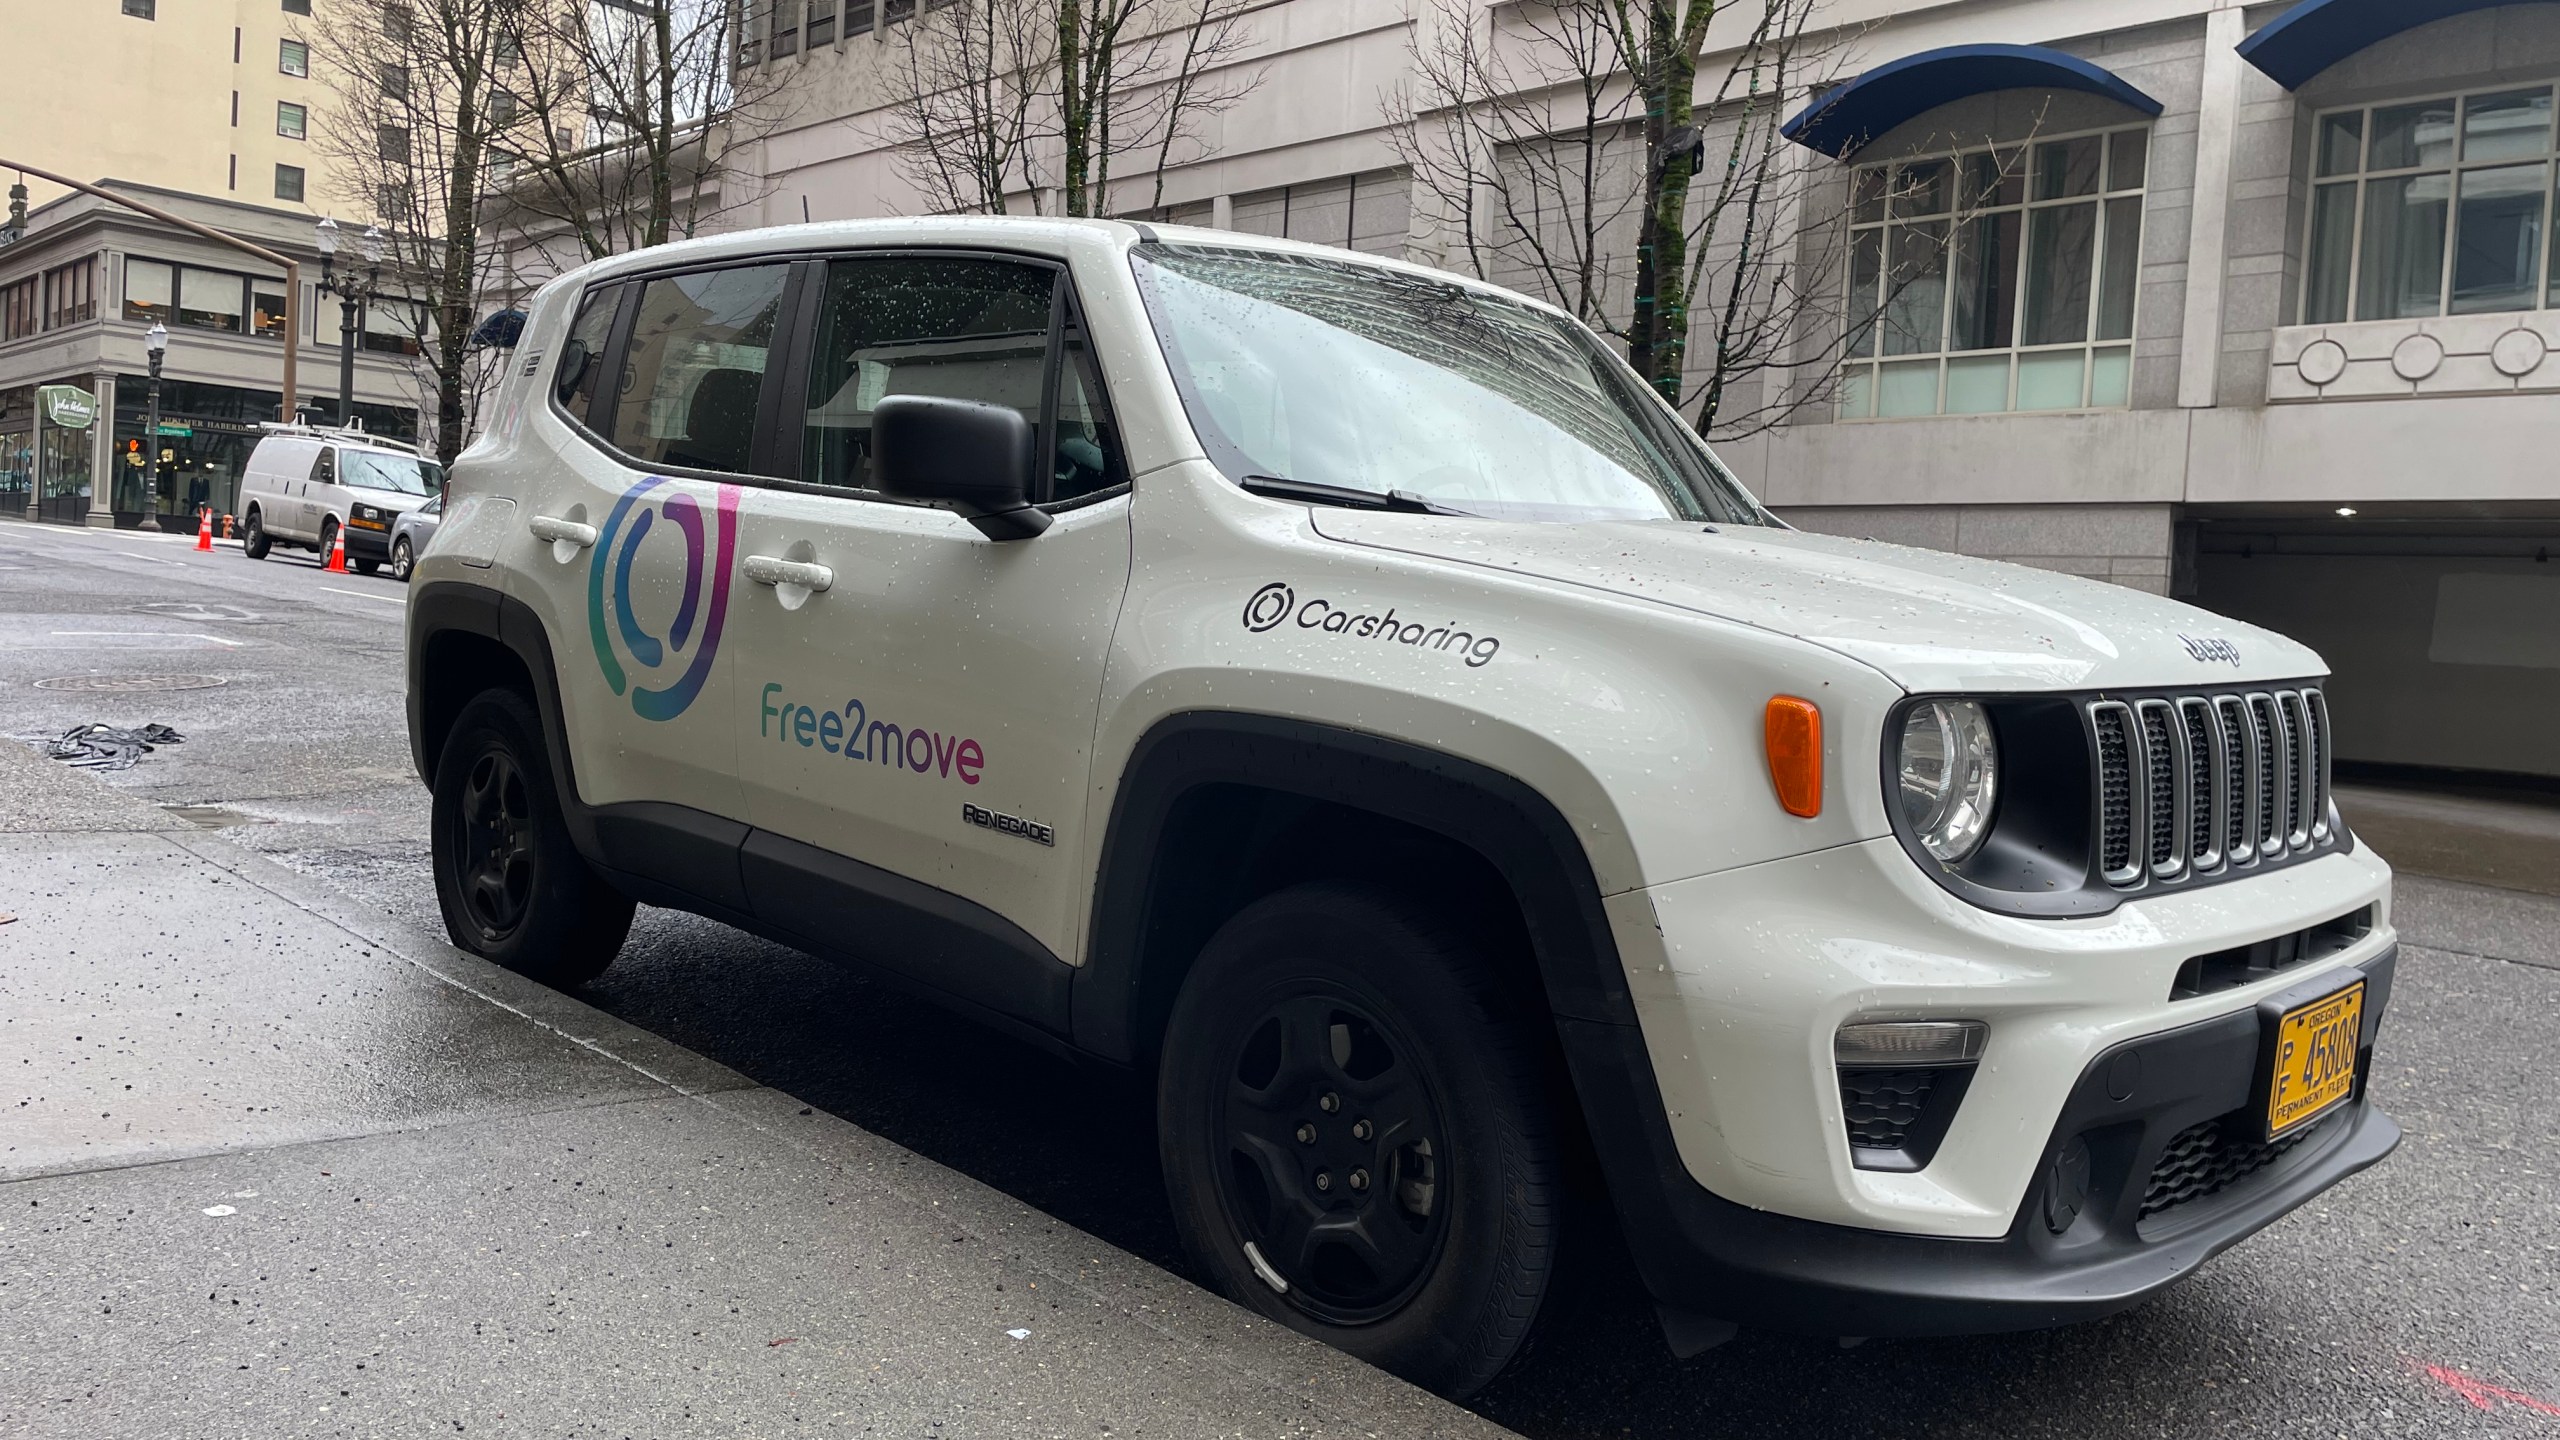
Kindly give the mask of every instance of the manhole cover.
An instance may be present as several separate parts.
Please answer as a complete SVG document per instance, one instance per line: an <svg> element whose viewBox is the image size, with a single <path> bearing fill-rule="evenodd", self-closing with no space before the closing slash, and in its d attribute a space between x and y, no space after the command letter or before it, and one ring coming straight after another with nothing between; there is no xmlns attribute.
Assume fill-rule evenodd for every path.
<svg viewBox="0 0 2560 1440"><path fill-rule="evenodd" d="M51 691L101 693L133 693L193 690L220 687L228 682L222 677L185 674L166 675L96 675L51 677L34 681L34 687Z"/></svg>

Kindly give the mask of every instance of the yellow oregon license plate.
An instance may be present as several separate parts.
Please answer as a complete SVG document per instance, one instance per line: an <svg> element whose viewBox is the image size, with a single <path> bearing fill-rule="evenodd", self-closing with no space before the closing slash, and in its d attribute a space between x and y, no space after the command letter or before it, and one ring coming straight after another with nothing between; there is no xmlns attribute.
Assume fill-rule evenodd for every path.
<svg viewBox="0 0 2560 1440"><path fill-rule="evenodd" d="M2351 1097L2355 1081L2365 984L2360 980L2346 988L2287 1011L2279 1018L2268 1085L2267 1132L2272 1139L2316 1120Z"/></svg>

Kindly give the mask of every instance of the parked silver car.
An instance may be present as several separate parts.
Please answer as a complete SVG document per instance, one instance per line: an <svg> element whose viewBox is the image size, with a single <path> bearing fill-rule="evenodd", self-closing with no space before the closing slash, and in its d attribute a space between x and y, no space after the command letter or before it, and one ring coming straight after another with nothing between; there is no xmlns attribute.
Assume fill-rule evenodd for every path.
<svg viewBox="0 0 2560 1440"><path fill-rule="evenodd" d="M414 571L417 556L424 551L436 533L444 503L443 495L437 495L418 508L399 515L395 521L389 549L389 568L393 577L406 583Z"/></svg>

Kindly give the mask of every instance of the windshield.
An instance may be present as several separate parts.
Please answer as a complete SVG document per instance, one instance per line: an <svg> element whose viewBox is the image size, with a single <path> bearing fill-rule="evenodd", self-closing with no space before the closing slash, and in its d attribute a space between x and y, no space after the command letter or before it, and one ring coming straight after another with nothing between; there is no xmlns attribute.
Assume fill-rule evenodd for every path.
<svg viewBox="0 0 2560 1440"><path fill-rule="evenodd" d="M1636 390L1637 381L1581 327L1549 313L1457 285L1379 266L1222 247L1151 244L1134 251L1138 278L1191 420L1216 463L1232 478L1267 477L1374 493L1405 492L1441 508L1495 518L1554 521L1678 519L1761 525L1770 519L1693 434Z"/></svg>
<svg viewBox="0 0 2560 1440"><path fill-rule="evenodd" d="M438 494L442 483L442 469L436 463L417 458L386 453L343 449L341 455L340 483L350 487L374 489L412 495Z"/></svg>

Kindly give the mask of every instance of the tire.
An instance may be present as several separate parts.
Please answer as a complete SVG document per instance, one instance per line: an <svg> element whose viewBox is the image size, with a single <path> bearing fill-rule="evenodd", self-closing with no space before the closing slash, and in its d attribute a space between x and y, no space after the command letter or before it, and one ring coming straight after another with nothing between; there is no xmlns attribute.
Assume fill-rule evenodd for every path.
<svg viewBox="0 0 2560 1440"><path fill-rule="evenodd" d="M1238 912L1206 944L1174 1005L1159 1070L1159 1146L1174 1216L1193 1260L1239 1303L1439 1393L1461 1399L1488 1384L1525 1344L1549 1287L1564 1220L1564 1188L1538 1033L1457 931L1427 911L1374 888L1324 881L1277 892Z"/></svg>
<svg viewBox="0 0 2560 1440"><path fill-rule="evenodd" d="M321 564L325 567L337 536L338 524L334 517L324 518L315 552Z"/></svg>
<svg viewBox="0 0 2560 1440"><path fill-rule="evenodd" d="M471 701L458 716L438 760L432 807L432 856L439 905L453 944L559 990L576 988L603 973L621 947L633 917L634 903L601 879L576 851L560 809L534 706L516 690L488 690Z"/></svg>
<svg viewBox="0 0 2560 1440"><path fill-rule="evenodd" d="M383 562L371 559L354 559L349 562L352 568L361 575L371 576L377 574L382 567Z"/></svg>
<svg viewBox="0 0 2560 1440"><path fill-rule="evenodd" d="M264 530L261 514L257 509L251 508L243 520L243 554L251 560L264 560L270 553L272 542Z"/></svg>
<svg viewBox="0 0 2560 1440"><path fill-rule="evenodd" d="M409 581L413 572L415 563L412 544L408 536L402 535L393 545L390 560L390 569L393 578L404 583Z"/></svg>

